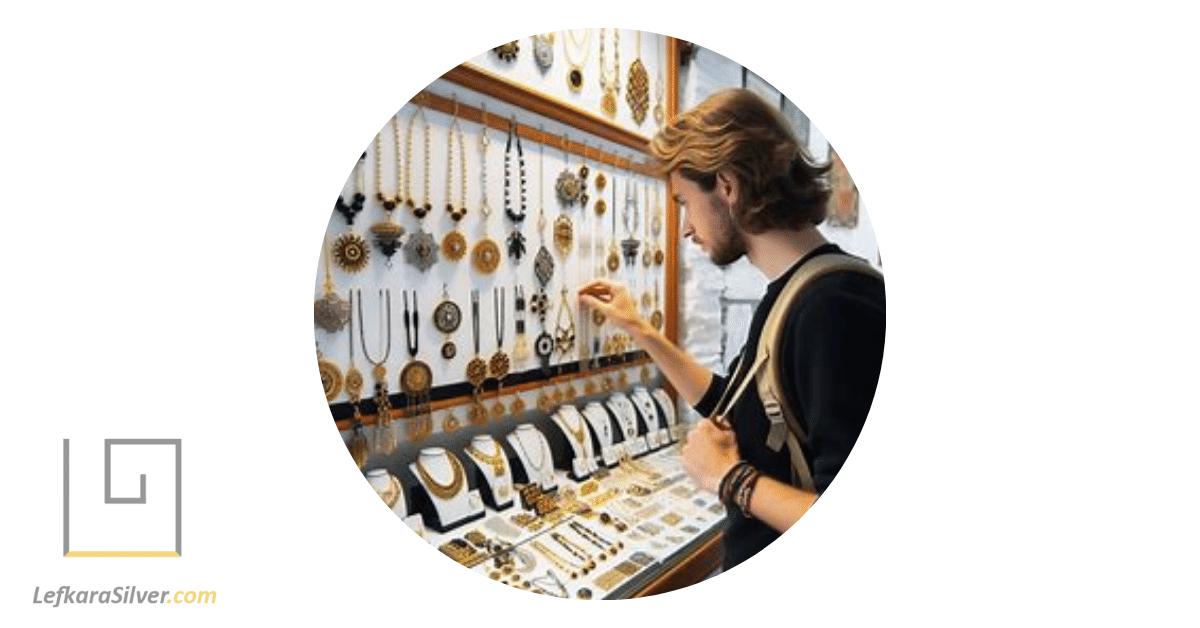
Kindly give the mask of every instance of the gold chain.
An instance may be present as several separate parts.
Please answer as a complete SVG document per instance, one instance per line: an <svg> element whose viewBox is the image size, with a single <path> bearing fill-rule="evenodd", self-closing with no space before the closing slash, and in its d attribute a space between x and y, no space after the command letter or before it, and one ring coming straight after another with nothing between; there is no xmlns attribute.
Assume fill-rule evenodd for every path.
<svg viewBox="0 0 1200 628"><path fill-rule="evenodd" d="M440 484L433 478L425 468L419 456L416 461L416 468L422 481L432 494L444 500L451 499L459 493L463 486L465 473L456 457L449 452L445 452L445 456L452 470L453 476L449 484Z"/></svg>
<svg viewBox="0 0 1200 628"><path fill-rule="evenodd" d="M493 474L498 477L502 476L506 471L506 466L502 448L499 443L492 441L496 448L495 453L490 455L486 454L477 448L472 441L467 447L467 450L477 458L492 466Z"/></svg>

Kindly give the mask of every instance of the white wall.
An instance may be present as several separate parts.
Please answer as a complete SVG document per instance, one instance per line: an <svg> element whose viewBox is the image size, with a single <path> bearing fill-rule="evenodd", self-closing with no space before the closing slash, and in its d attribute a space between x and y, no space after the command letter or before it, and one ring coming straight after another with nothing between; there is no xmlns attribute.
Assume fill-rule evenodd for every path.
<svg viewBox="0 0 1200 628"><path fill-rule="evenodd" d="M748 315L766 290L767 279L745 258L723 269L717 267L690 242L680 241L680 340L685 349L706 366L721 373L742 348L748 331ZM715 52L699 47L696 55L680 75L680 108L685 111L719 89L742 86L742 66ZM879 254L875 236L864 203L860 198L858 225L853 229L823 225L818 228L827 239L877 265ZM813 121L810 125L808 148L813 155L824 157L828 151L829 143ZM722 319L723 306L726 314L724 325Z"/></svg>

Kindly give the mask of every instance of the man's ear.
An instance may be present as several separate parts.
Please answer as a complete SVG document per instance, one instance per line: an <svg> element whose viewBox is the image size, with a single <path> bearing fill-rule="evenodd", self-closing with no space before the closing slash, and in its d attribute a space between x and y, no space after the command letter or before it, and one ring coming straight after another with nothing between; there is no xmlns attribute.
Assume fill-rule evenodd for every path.
<svg viewBox="0 0 1200 628"><path fill-rule="evenodd" d="M740 192L740 187L738 179L728 168L719 170L716 174L717 182L716 189L731 206L735 204Z"/></svg>

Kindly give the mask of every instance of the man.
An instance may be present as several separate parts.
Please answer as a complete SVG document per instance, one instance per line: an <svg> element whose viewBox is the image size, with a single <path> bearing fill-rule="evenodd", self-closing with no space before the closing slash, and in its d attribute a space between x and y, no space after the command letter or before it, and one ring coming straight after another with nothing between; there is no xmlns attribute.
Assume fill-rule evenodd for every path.
<svg viewBox="0 0 1200 628"><path fill-rule="evenodd" d="M883 351L885 302L882 281L866 274L845 269L820 276L807 285L784 318L780 370L783 392L806 436L802 448L814 481L811 490L791 486L792 468L787 446L775 451L766 445L769 421L754 385L726 410L715 407L733 380L714 374L640 318L625 286L599 278L580 288L581 302L602 312L650 355L684 401L706 417L721 409L732 430L707 418L696 423L681 453L686 470L701 488L719 494L729 507L730 524L725 533L725 569L732 568L768 545L803 515L842 467L862 428L876 388ZM778 110L747 90L735 89L719 92L674 120L652 139L650 150L670 182L683 216L682 234L704 250L716 265L726 265L746 256L771 282L755 314L741 359L729 368L732 375L745 360L753 361L764 321L788 279L806 262L841 249L827 242L815 226L824 220L829 191L824 178L829 166L816 164L792 134Z"/></svg>

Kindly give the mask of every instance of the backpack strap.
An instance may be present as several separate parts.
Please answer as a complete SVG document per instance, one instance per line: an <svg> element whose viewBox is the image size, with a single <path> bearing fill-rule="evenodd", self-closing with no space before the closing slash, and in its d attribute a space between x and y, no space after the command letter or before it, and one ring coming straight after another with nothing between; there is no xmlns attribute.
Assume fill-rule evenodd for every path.
<svg viewBox="0 0 1200 628"><path fill-rule="evenodd" d="M789 313L806 287L814 280L829 273L843 271L859 272L883 281L882 274L862 259L844 253L830 253L817 256L803 264L789 279L770 311L760 335L755 362L755 375L764 375L756 378L757 389L770 424L766 445L773 451L779 451L786 442L793 467L793 484L815 490L811 470L800 446L807 437L798 420L798 414L788 405L781 374L782 362L778 357L783 351L784 335L782 329Z"/></svg>

